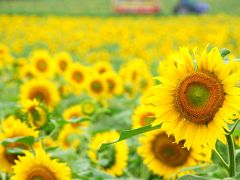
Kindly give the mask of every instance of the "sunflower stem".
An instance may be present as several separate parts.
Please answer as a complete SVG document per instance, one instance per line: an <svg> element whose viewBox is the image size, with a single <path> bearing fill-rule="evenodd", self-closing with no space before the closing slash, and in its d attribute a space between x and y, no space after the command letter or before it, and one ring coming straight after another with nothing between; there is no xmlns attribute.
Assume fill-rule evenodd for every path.
<svg viewBox="0 0 240 180"><path fill-rule="evenodd" d="M239 120L237 119L233 127L229 132L229 136L230 135L233 133L237 126L239 122Z"/></svg>
<svg viewBox="0 0 240 180"><path fill-rule="evenodd" d="M228 171L229 169L229 167L225 160L223 158L221 154L216 150L214 150L216 154L220 160L221 162Z"/></svg>
<svg viewBox="0 0 240 180"><path fill-rule="evenodd" d="M229 175L230 177L234 177L235 175L236 169L235 154L234 144L233 139L231 135L232 134L230 134L226 135L226 136L228 147L228 155L229 163L229 167L228 172L229 170Z"/></svg>

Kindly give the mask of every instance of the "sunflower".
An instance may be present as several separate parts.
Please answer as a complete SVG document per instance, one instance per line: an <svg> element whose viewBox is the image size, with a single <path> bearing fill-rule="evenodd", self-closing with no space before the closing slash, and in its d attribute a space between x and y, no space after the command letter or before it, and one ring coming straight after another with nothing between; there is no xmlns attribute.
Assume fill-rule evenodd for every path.
<svg viewBox="0 0 240 180"><path fill-rule="evenodd" d="M70 55L66 52L59 52L61 53L57 53L54 57L56 64L57 69L60 75L64 73L68 70L69 67L72 62L72 59Z"/></svg>
<svg viewBox="0 0 240 180"><path fill-rule="evenodd" d="M83 114L88 116L94 114L96 110L96 103L95 103L92 101L86 101L82 102L81 106Z"/></svg>
<svg viewBox="0 0 240 180"><path fill-rule="evenodd" d="M151 73L148 71L146 71L141 74L141 78L139 79L138 86L140 90L141 93L143 93L149 89L153 85L153 81Z"/></svg>
<svg viewBox="0 0 240 180"><path fill-rule="evenodd" d="M70 66L65 75L65 78L70 84L74 89L74 92L78 93L78 94L82 92L85 86L87 70L87 68L78 63L75 63Z"/></svg>
<svg viewBox="0 0 240 180"><path fill-rule="evenodd" d="M147 90L153 83L152 76L146 63L141 59L135 59L131 61L130 61L122 66L120 72L121 77L122 77L125 87L124 89L126 93L130 96L133 96L140 91L141 92L143 92Z"/></svg>
<svg viewBox="0 0 240 180"><path fill-rule="evenodd" d="M75 150L79 147L80 143L79 136L82 132L79 128L75 127L74 127L70 124L66 124L59 133L58 138L58 142L59 146L65 149L71 148Z"/></svg>
<svg viewBox="0 0 240 180"><path fill-rule="evenodd" d="M52 61L52 59L48 52L44 50L36 50L38 51L34 51L30 58L31 63L34 71L36 75L42 78L42 77L51 78L55 75L55 69L54 65Z"/></svg>
<svg viewBox="0 0 240 180"><path fill-rule="evenodd" d="M31 65L26 64L22 66L19 71L19 75L21 79L28 79L26 80L30 79L32 79L37 76L34 74L35 72L32 67Z"/></svg>
<svg viewBox="0 0 240 180"><path fill-rule="evenodd" d="M199 146L208 146L214 149L217 138L225 144L225 133L224 129L228 130L227 123L230 123L228 117L236 112L240 105L240 90L236 83L239 81L239 71L233 69L237 62L230 62L224 64L218 49L213 47L208 53L205 49L202 53L194 53L194 59L190 54L189 50L186 48L181 48L180 52L173 54L170 61L166 63L164 71L159 79L162 83L152 88L149 96L145 99L145 103L156 106L156 113L157 119L153 122L154 125L162 123L162 127L169 134L173 133L177 142L185 140L184 146L189 149L192 145Z"/></svg>
<svg viewBox="0 0 240 180"><path fill-rule="evenodd" d="M46 109L41 106L39 101L35 100L37 99L31 100L28 99L24 105L24 107L23 111L27 113L27 117L28 121L31 126L36 128L38 129L45 125L46 124L48 120L47 113Z"/></svg>
<svg viewBox="0 0 240 180"><path fill-rule="evenodd" d="M42 142L41 146L43 143L44 147L50 148L48 147L57 147L57 143L56 140L49 136L45 136L42 140Z"/></svg>
<svg viewBox="0 0 240 180"><path fill-rule="evenodd" d="M34 180L38 179L45 180L70 180L71 178L71 171L70 169L65 163L59 162L55 159L51 159L42 148L38 148L40 149L36 149L34 154L30 152L26 151L25 156L21 157L20 156L18 161L16 161L16 165L12 168L14 173L12 177L11 176L11 180Z"/></svg>
<svg viewBox="0 0 240 180"><path fill-rule="evenodd" d="M2 44L0 44L0 68L6 64L9 64L13 62L13 58L10 53L9 50L9 49L6 45Z"/></svg>
<svg viewBox="0 0 240 180"><path fill-rule="evenodd" d="M105 172L114 176L121 176L123 173L124 168L127 166L128 154L128 147L125 141L122 141L117 143L112 146L108 146L107 148L100 152L98 151L100 147L103 143L113 142L115 140L119 137L119 133L115 131L110 131L112 132L105 132L96 134L92 139L90 145L89 143L89 148L88 155L92 162L97 164L101 170Z"/></svg>
<svg viewBox="0 0 240 180"><path fill-rule="evenodd" d="M3 120L0 127L1 129L0 137L0 141L3 141L8 138L13 138L25 136L32 136L36 137L38 136L38 132L33 129L29 127L24 123L17 119L12 116L11 116L4 120ZM25 149L29 149L30 147L27 145L23 143L10 143L5 146L4 147L1 143L0 146L0 169L5 172L9 172L11 171L11 167L16 163L14 161L18 159L18 154L8 154L7 152L8 148L16 148L16 147Z"/></svg>
<svg viewBox="0 0 240 180"><path fill-rule="evenodd" d="M148 105L149 106L145 105L141 105L137 107L134 111L132 116L133 128L133 129L148 125L150 124L156 119L154 110L152 110L156 107L152 106Z"/></svg>
<svg viewBox="0 0 240 180"><path fill-rule="evenodd" d="M98 100L102 100L105 96L106 97L107 92L108 88L108 85L106 81L98 75L97 74L93 74L92 76L88 78L86 85L87 92L90 93L88 94Z"/></svg>
<svg viewBox="0 0 240 180"><path fill-rule="evenodd" d="M72 120L70 119L80 118L84 116L84 114L83 114L81 105L74 105L64 110L63 117L66 120ZM83 122L79 123L74 123L71 125L76 126L80 126L84 127L88 126L88 122Z"/></svg>
<svg viewBox="0 0 240 180"><path fill-rule="evenodd" d="M107 62L103 61L99 61L95 64L94 65L94 72L96 72L100 74L103 74L107 72L112 72L113 70L111 64Z"/></svg>
<svg viewBox="0 0 240 180"><path fill-rule="evenodd" d="M111 96L114 95L120 95L122 93L123 89L123 84L122 80L119 75L112 71L108 72L107 72L103 74L103 77L107 83L108 87L107 94Z"/></svg>
<svg viewBox="0 0 240 180"><path fill-rule="evenodd" d="M180 170L185 167L194 166L200 163L209 162L211 157L211 150L202 148L195 148L191 147L189 150L183 146L184 140L181 141L177 144L173 135L169 136L164 131L160 130L155 130L157 131L150 132L143 135L140 139L140 145L137 150L139 155L143 158L143 163L155 174L162 176L166 179L170 179L171 176L182 175L186 173L192 173L190 172L185 172L179 173Z"/></svg>
<svg viewBox="0 0 240 180"><path fill-rule="evenodd" d="M21 103L24 105L28 99L31 100L32 100L36 99L45 104L49 107L52 107L56 105L59 101L60 100L59 95L57 88L54 83L53 83L50 81L42 79L34 79L27 82L22 85L20 91L20 95Z"/></svg>

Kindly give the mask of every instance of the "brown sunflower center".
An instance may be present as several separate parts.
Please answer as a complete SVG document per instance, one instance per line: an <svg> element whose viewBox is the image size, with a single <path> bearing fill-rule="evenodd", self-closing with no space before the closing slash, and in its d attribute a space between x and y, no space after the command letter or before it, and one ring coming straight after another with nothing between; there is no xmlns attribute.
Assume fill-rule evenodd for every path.
<svg viewBox="0 0 240 180"><path fill-rule="evenodd" d="M200 72L191 74L187 77L180 83L176 92L175 101L176 108L177 108L184 118L192 122L200 124L205 124L211 121L214 117L217 112L222 105L224 100L224 91L222 85L215 75L205 72Z"/></svg>
<svg viewBox="0 0 240 180"><path fill-rule="evenodd" d="M91 84L91 88L94 92L99 93L103 90L103 87L101 82L97 80L94 80Z"/></svg>
<svg viewBox="0 0 240 180"><path fill-rule="evenodd" d="M72 77L75 82L79 83L83 81L83 74L79 71L75 71L74 73L73 71Z"/></svg>
<svg viewBox="0 0 240 180"><path fill-rule="evenodd" d="M140 124L143 126L147 125L151 123L155 120L155 116L154 118L155 114L152 112L147 112L143 114L140 118Z"/></svg>
<svg viewBox="0 0 240 180"><path fill-rule="evenodd" d="M28 175L27 178L27 180L57 180L57 179L53 172L52 172L47 168L43 166L35 166Z"/></svg>
<svg viewBox="0 0 240 180"><path fill-rule="evenodd" d="M28 71L27 73L26 71L25 77L29 79L33 78L35 76L31 73L33 72Z"/></svg>
<svg viewBox="0 0 240 180"><path fill-rule="evenodd" d="M109 92L113 92L115 88L116 84L115 84L114 80L110 79L107 80L108 86L108 88Z"/></svg>
<svg viewBox="0 0 240 180"><path fill-rule="evenodd" d="M183 147L184 141L180 141L177 145L175 142L174 144L175 140L173 136L168 137L167 134L163 133L161 133L153 140L152 145L152 150L156 158L163 163L171 167L175 167L180 166L184 164L188 158L190 153L187 149Z"/></svg>
<svg viewBox="0 0 240 180"><path fill-rule="evenodd" d="M36 64L36 66L39 71L43 72L47 70L47 64L45 60L43 59L39 59Z"/></svg>
<svg viewBox="0 0 240 180"><path fill-rule="evenodd" d="M145 78L141 79L140 83L140 87L143 89L147 87L148 87L148 83L147 79L143 79Z"/></svg>
<svg viewBox="0 0 240 180"><path fill-rule="evenodd" d="M100 68L99 71L100 74L102 74L106 72L106 69L104 68Z"/></svg>
<svg viewBox="0 0 240 180"><path fill-rule="evenodd" d="M7 149L8 150L10 148L19 148L24 149L26 150L30 148L26 145L22 143L19 143L15 142L17 143L12 143L8 144L5 148L4 155L7 160L10 164L15 164L15 162L13 161L18 160L18 156L22 155L23 154L8 153Z"/></svg>
<svg viewBox="0 0 240 180"><path fill-rule="evenodd" d="M67 62L65 60L61 60L59 63L59 66L62 71L65 71L67 68Z"/></svg>
<svg viewBox="0 0 240 180"><path fill-rule="evenodd" d="M81 113L79 112L74 112L70 114L68 119L72 119L81 117Z"/></svg>
<svg viewBox="0 0 240 180"><path fill-rule="evenodd" d="M45 103L48 104L50 103L51 99L51 97L49 91L46 87L42 87L38 86L40 87L36 87L31 90L28 96L30 100L36 99L40 100L40 101Z"/></svg>

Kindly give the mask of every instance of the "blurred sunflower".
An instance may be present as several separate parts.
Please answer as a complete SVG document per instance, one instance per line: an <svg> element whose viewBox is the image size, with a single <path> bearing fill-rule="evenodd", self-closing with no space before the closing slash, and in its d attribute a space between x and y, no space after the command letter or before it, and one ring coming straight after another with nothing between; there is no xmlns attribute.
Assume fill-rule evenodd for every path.
<svg viewBox="0 0 240 180"><path fill-rule="evenodd" d="M48 119L47 110L40 105L40 102L35 99L31 100L28 99L25 103L23 109L24 112L27 113L27 119L29 123L32 127L34 127L38 129L45 125L47 123Z"/></svg>
<svg viewBox="0 0 240 180"><path fill-rule="evenodd" d="M67 71L72 62L72 59L70 55L66 52L59 52L61 53L57 53L54 57L57 69L59 74L61 75Z"/></svg>
<svg viewBox="0 0 240 180"><path fill-rule="evenodd" d="M48 106L49 107L53 107L58 103L60 99L59 94L57 88L54 83L53 83L50 81L42 79L33 79L23 84L20 88L20 94L21 104L24 105L28 99L31 100L37 99L38 101L42 102Z"/></svg>
<svg viewBox="0 0 240 180"><path fill-rule="evenodd" d="M100 74L103 74L107 72L112 72L113 70L113 69L110 63L105 61L99 61L95 64L94 65L94 70L95 74L96 72Z"/></svg>
<svg viewBox="0 0 240 180"><path fill-rule="evenodd" d="M108 72L107 72L103 74L103 77L107 83L108 87L107 93L109 96L116 95L120 95L122 93L123 89L123 84L122 80L119 75L112 71Z"/></svg>
<svg viewBox="0 0 240 180"><path fill-rule="evenodd" d="M1 68L5 65L7 64L5 63L9 64L13 62L13 58L10 53L9 50L9 49L6 45L2 44L0 44L0 68Z"/></svg>
<svg viewBox="0 0 240 180"><path fill-rule="evenodd" d="M96 110L97 106L96 108L96 103L92 101L84 101L83 103L82 101L81 107L83 114L88 116L94 114Z"/></svg>
<svg viewBox="0 0 240 180"><path fill-rule="evenodd" d="M127 166L128 154L128 147L125 141L122 141L117 143L112 146L108 146L107 148L100 152L98 151L100 147L103 143L107 143L112 142L119 138L119 133L115 131L110 131L112 132L105 132L96 134L92 139L90 144L89 145L89 149L88 154L91 161L97 164L101 170L105 172L114 176L121 176L123 173L124 168Z"/></svg>
<svg viewBox="0 0 240 180"><path fill-rule="evenodd" d="M40 145L41 148L41 145L43 145L43 147L47 147L45 148L52 147L57 147L57 143L56 140L49 136L45 136L42 140L42 144Z"/></svg>
<svg viewBox="0 0 240 180"><path fill-rule="evenodd" d="M140 139L140 145L137 150L139 155L143 158L144 163L153 173L164 177L164 179L168 179L173 178L178 175L179 176L186 174L193 173L189 171L179 172L182 168L192 166L205 162L209 162L211 158L211 149L195 148L191 147L189 150L183 146L184 140L179 142L178 145L175 141L174 135L168 136L164 131L160 130L155 130L157 131L150 132L143 135Z"/></svg>
<svg viewBox="0 0 240 180"><path fill-rule="evenodd" d="M19 75L21 79L28 79L26 80L32 79L37 76L33 73L35 73L31 65L26 64L22 66L19 71Z"/></svg>
<svg viewBox="0 0 240 180"><path fill-rule="evenodd" d="M151 104L156 106L156 119L153 124L158 124L163 123L162 128L166 130L169 135L173 133L177 142L185 139L185 144L183 145L189 149L192 145L199 146L204 145L214 149L217 139L225 143L225 133L224 129L228 130L227 123L232 123L228 118L229 114L234 114L240 106L240 89L237 85L239 78L239 70L234 70L234 67L237 62L230 62L224 64L218 49L213 47L208 53L205 49L202 53L194 53L196 57L192 58L188 49L186 48L181 48L179 52L174 54L169 62L165 66L165 70L159 78L162 84L154 86L151 90L150 95L145 101L146 104Z"/></svg>
<svg viewBox="0 0 240 180"><path fill-rule="evenodd" d="M12 116L11 116L7 118L8 119L2 121L0 128L1 131L0 136L0 141L3 141L7 139L8 138L13 138L25 136L32 136L36 137L38 136L38 132L33 129L29 127L24 123ZM15 160L17 160L20 154L8 153L8 149L11 148L17 148L26 149L26 150L30 148L29 146L23 143L19 143L13 142L15 143L10 143L5 146L4 147L1 143L0 146L0 169L5 172L10 172L12 167L15 163Z"/></svg>
<svg viewBox="0 0 240 180"><path fill-rule="evenodd" d="M10 180L70 180L71 178L71 171L70 169L65 163L59 162L55 159L52 160L41 147L40 149L36 149L34 154L30 152L25 151L25 156L21 157L20 156L18 161L16 161L16 165L13 168L13 175Z"/></svg>
<svg viewBox="0 0 240 180"><path fill-rule="evenodd" d="M75 105L71 106L69 108L65 109L63 113L63 117L65 120L69 120L77 118L80 118L84 116L84 114L83 114L81 105ZM85 127L88 126L88 122L81 122L79 123L72 123L73 126L81 126Z"/></svg>
<svg viewBox="0 0 240 180"><path fill-rule="evenodd" d="M73 148L71 149L75 150L79 147L80 143L79 136L82 132L79 128L75 127L74 127L70 124L66 124L59 133L57 141L58 141L59 146L63 148L64 149Z"/></svg>
<svg viewBox="0 0 240 180"><path fill-rule="evenodd" d="M151 73L149 70L149 68L145 62L141 59L133 59L133 60L128 62L122 66L120 70L120 74L123 80L125 88L124 89L127 94L131 97L136 95L136 93L143 92L147 90L153 83Z"/></svg>
<svg viewBox="0 0 240 180"><path fill-rule="evenodd" d="M34 71L37 76L43 78L43 77L48 78L52 78L55 74L55 69L54 65L52 61L52 59L48 52L44 50L37 50L35 51L34 51L30 58L31 63Z"/></svg>
<svg viewBox="0 0 240 180"><path fill-rule="evenodd" d="M134 111L132 117L132 123L133 129L145 126L150 124L156 119L154 109L153 111L154 107L155 106L145 105L141 105L137 107Z"/></svg>
<svg viewBox="0 0 240 180"><path fill-rule="evenodd" d="M72 85L74 89L73 92L78 93L78 94L82 92L85 86L87 72L88 72L87 68L78 63L75 63L71 65L67 71L65 77L67 81L68 82Z"/></svg>
<svg viewBox="0 0 240 180"><path fill-rule="evenodd" d="M150 72L148 71L144 71L146 72L142 72L141 77L139 80L138 85L141 93L143 93L149 89L151 86L152 88L153 83L153 79L151 78L153 78Z"/></svg>
<svg viewBox="0 0 240 180"><path fill-rule="evenodd" d="M88 91L89 95L93 97L97 100L102 100L104 96L105 98L106 96L108 88L108 85L106 81L104 81L104 79L98 75L96 74L91 75L93 76L88 77L86 85L87 93Z"/></svg>

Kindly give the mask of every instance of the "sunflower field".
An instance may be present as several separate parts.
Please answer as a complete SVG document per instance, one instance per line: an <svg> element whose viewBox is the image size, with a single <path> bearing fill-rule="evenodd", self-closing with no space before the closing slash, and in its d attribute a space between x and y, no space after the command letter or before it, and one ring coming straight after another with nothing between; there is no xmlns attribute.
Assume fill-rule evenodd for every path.
<svg viewBox="0 0 240 180"><path fill-rule="evenodd" d="M212 180L235 180L240 179L240 112L240 34L240 17L231 15L175 16L127 16L115 17L61 16L7 15L1 14L0 20L0 180L109 180L117 179L128 180Z"/></svg>

